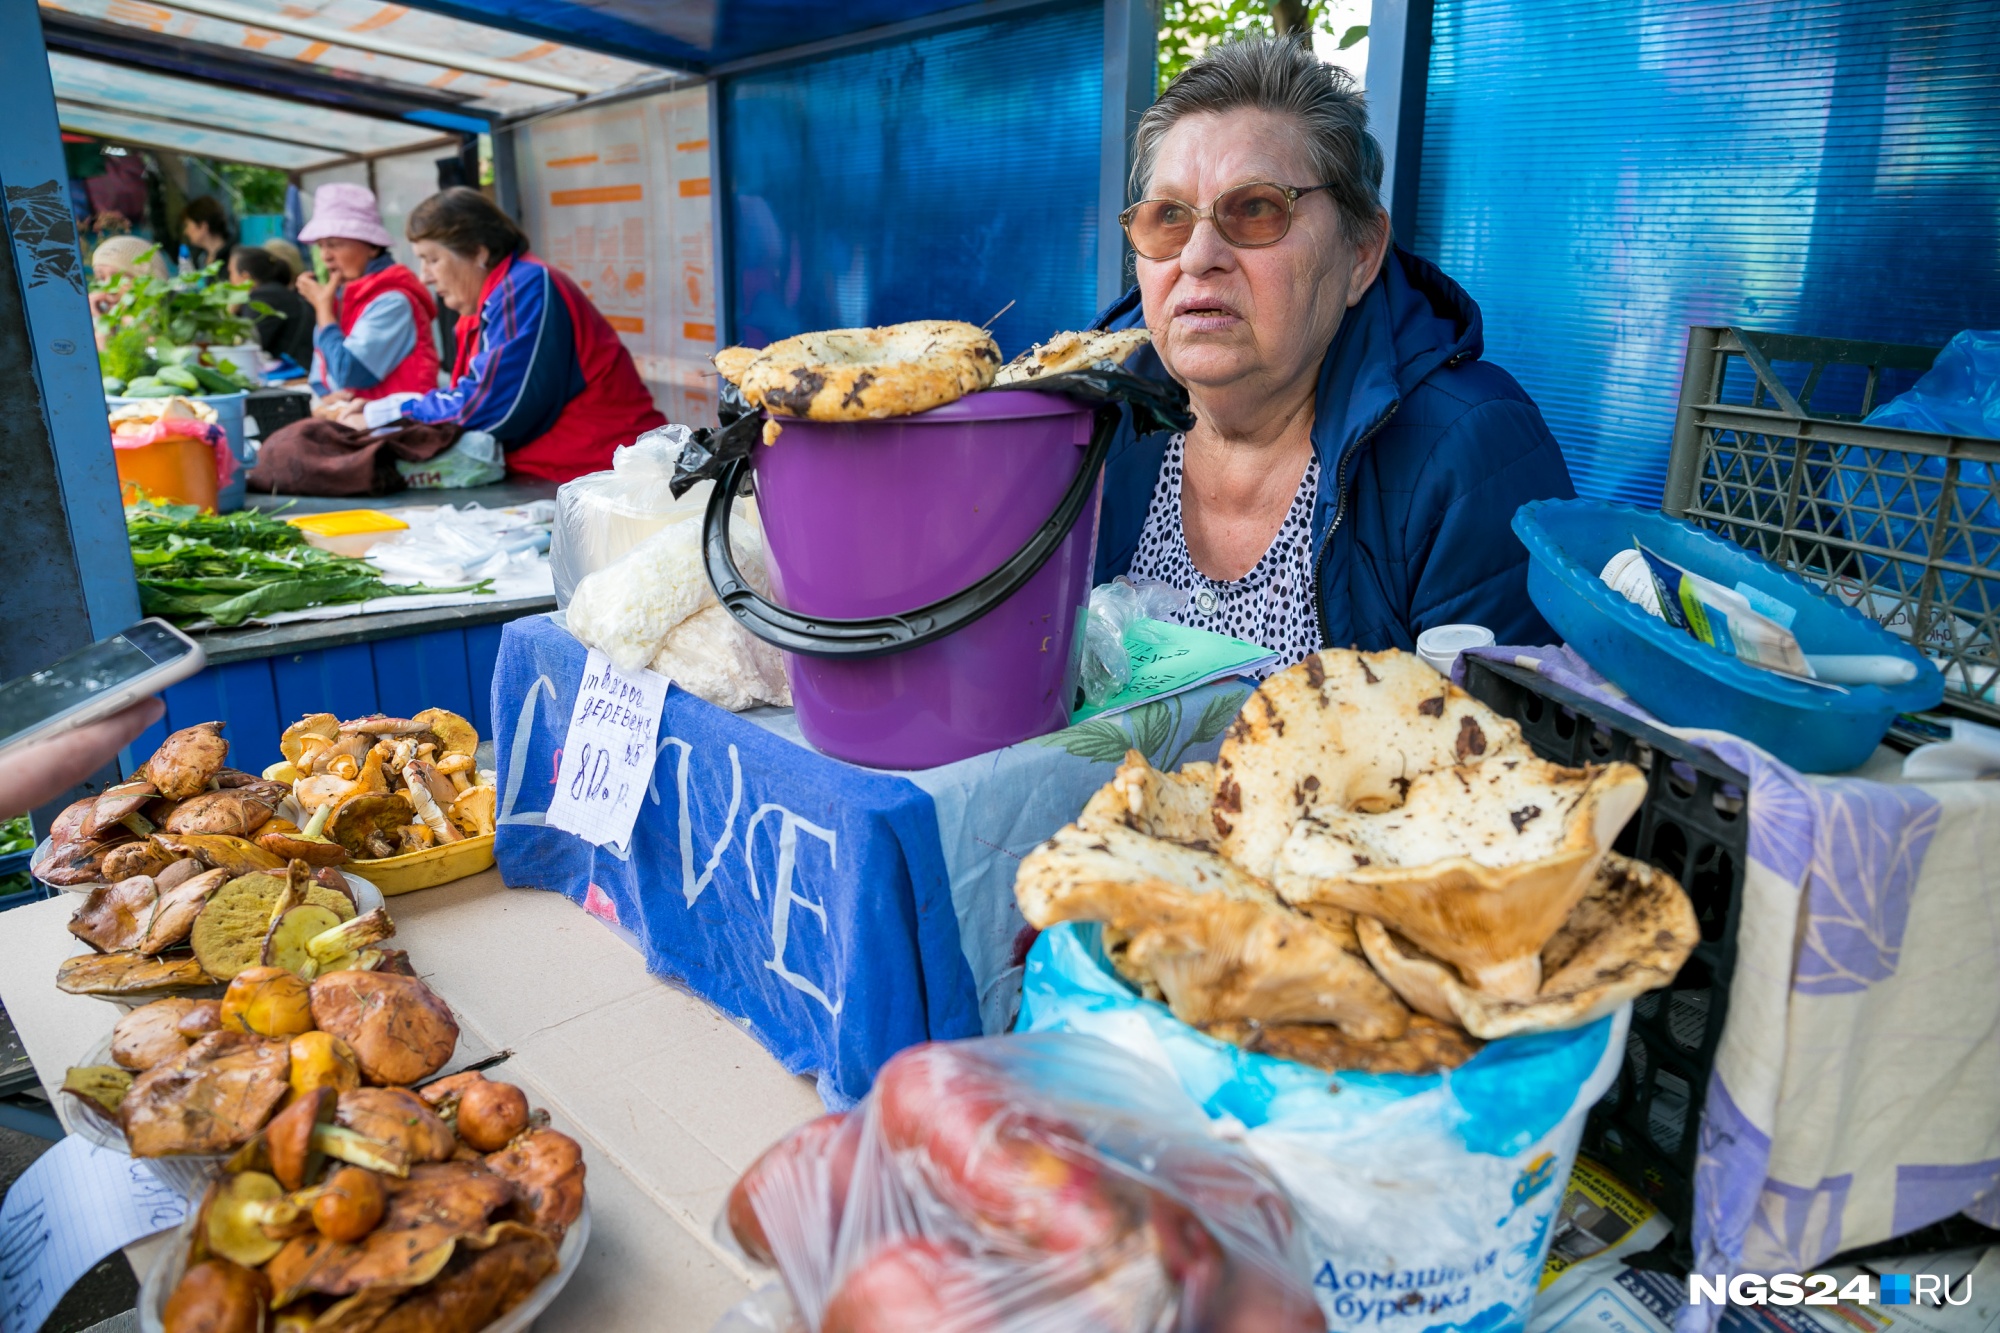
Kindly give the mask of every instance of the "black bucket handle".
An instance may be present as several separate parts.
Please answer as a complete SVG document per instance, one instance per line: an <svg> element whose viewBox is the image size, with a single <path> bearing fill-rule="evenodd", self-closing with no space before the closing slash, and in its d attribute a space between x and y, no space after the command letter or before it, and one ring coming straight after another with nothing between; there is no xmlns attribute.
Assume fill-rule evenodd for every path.
<svg viewBox="0 0 2000 1333"><path fill-rule="evenodd" d="M705 570L721 604L748 632L784 651L821 658L862 659L908 651L944 638L987 614L1024 586L1066 540L1091 496L1121 416L1115 405L1098 408L1092 436L1079 469L1050 518L1016 552L991 573L958 592L907 613L855 619L810 618L775 605L751 588L734 563L728 532L733 501L751 466L748 455L728 461L710 496L704 513L702 550Z"/></svg>

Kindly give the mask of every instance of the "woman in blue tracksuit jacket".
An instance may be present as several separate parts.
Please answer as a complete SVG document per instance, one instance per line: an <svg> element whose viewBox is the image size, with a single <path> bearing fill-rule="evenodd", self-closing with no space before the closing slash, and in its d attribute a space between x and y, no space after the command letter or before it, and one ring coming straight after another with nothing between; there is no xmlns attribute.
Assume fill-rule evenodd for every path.
<svg viewBox="0 0 2000 1333"><path fill-rule="evenodd" d="M1191 595L1179 619L1272 647L1285 665L1325 646L1410 649L1424 628L1457 622L1485 625L1501 643L1547 643L1552 635L1525 593L1526 553L1509 526L1517 507L1530 500L1574 495L1561 454L1532 400L1506 372L1482 360L1481 312L1467 293L1431 263L1392 246L1378 196L1382 156L1365 129L1365 106L1348 77L1294 42L1250 40L1219 45L1181 75L1139 123L1135 155L1136 204L1121 217L1136 253L1138 285L1099 319L1099 327L1148 326L1153 342L1129 361L1130 368L1185 385L1197 423L1186 435L1120 433L1106 465L1096 575L1163 578Z"/></svg>

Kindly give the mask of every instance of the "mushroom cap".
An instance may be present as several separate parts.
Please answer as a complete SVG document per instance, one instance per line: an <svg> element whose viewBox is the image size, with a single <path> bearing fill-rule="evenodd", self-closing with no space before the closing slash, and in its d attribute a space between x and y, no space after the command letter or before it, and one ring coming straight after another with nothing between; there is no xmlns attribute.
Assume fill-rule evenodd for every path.
<svg viewBox="0 0 2000 1333"><path fill-rule="evenodd" d="M287 1091L288 1052L285 1042L273 1042L241 1032L220 1031L199 1039L183 1054L138 1076L120 1108L120 1121L133 1157L227 1153L250 1141Z"/></svg>
<svg viewBox="0 0 2000 1333"><path fill-rule="evenodd" d="M268 1320L269 1284L259 1271L222 1259L210 1258L190 1266L169 1297L163 1315L164 1327L169 1330L200 1330L204 1333L236 1333L240 1330L260 1330Z"/></svg>
<svg viewBox="0 0 2000 1333"><path fill-rule="evenodd" d="M1604 858L1585 895L1540 952L1542 985L1526 999L1496 995L1468 984L1460 971L1369 918L1359 919L1358 934L1369 959L1406 1002L1423 1014L1458 1024L1483 1040L1579 1026L1611 1012L1627 1000L1672 982L1700 937L1691 901L1673 877L1656 868L1614 853Z"/></svg>
<svg viewBox="0 0 2000 1333"><path fill-rule="evenodd" d="M260 1171L243 1171L222 1177L205 1209L204 1238L210 1253L251 1270L274 1257L283 1245L265 1235L262 1226L262 1207L283 1198L284 1190L279 1181Z"/></svg>
<svg viewBox="0 0 2000 1333"><path fill-rule="evenodd" d="M157 958L131 951L106 954L83 954L67 959L58 967L57 988L68 994L129 997L164 993L211 985L215 981L194 958Z"/></svg>
<svg viewBox="0 0 2000 1333"><path fill-rule="evenodd" d="M1229 1019L1334 1023L1364 1039L1394 1037L1409 1017L1401 1002L1334 930L1280 903L1269 886L1218 855L1151 837L1120 824L1090 831L1071 825L1023 859L1016 877L1016 898L1026 919L1040 929L1067 920L1099 921L1125 935L1124 962L1156 981L1177 1017L1196 1025Z"/></svg>
<svg viewBox="0 0 2000 1333"><path fill-rule="evenodd" d="M1449 682L1415 656L1392 650L1376 653L1328 649L1263 682L1228 730L1217 759L1213 824L1221 851L1253 873L1270 878L1282 846L1299 819L1325 807L1379 811L1402 804L1407 782L1420 773L1505 755L1529 755L1518 727Z"/></svg>
<svg viewBox="0 0 2000 1333"><path fill-rule="evenodd" d="M451 802L447 812L450 819L470 835L477 836L494 833L497 791L492 786L474 786L457 795Z"/></svg>
<svg viewBox="0 0 2000 1333"><path fill-rule="evenodd" d="M228 742L222 737L223 721L211 721L178 730L167 737L142 767L140 775L155 787L160 796L176 799L191 797L207 789L209 782L222 767L227 754Z"/></svg>
<svg viewBox="0 0 2000 1333"><path fill-rule="evenodd" d="M355 796L340 805L326 826L325 835L348 851L351 856L366 857L367 851L364 840L369 833L376 832L393 835L395 828L415 821L416 814L409 798L401 792Z"/></svg>
<svg viewBox="0 0 2000 1333"><path fill-rule="evenodd" d="M156 882L150 875L136 875L113 884L101 885L88 893L67 924L69 932L103 954L137 949L143 937L160 894Z"/></svg>
<svg viewBox="0 0 2000 1333"><path fill-rule="evenodd" d="M373 1139L402 1148L411 1162L448 1160L458 1147L454 1130L412 1092L400 1087L363 1087L339 1093L335 1122Z"/></svg>
<svg viewBox="0 0 2000 1333"><path fill-rule="evenodd" d="M376 1085L408 1086L432 1075L449 1063L458 1035L458 1025L447 1004L417 978L376 971L343 970L324 974L310 985L313 1025L342 1038L354 1052L364 1079Z"/></svg>
<svg viewBox="0 0 2000 1333"><path fill-rule="evenodd" d="M306 737L316 737L328 743L338 739L340 732L339 722L334 714L322 712L308 715L287 727L281 736L280 749L286 761L296 764L307 747Z"/></svg>
<svg viewBox="0 0 2000 1333"><path fill-rule="evenodd" d="M180 1023L197 1002L186 997L166 997L141 1006L127 1013L114 1025L110 1049L113 1062L128 1070L143 1071L181 1055L192 1041L180 1028Z"/></svg>
<svg viewBox="0 0 2000 1333"><path fill-rule="evenodd" d="M344 735L361 735L374 737L412 735L428 729L425 724L411 719L397 718L379 714L340 722L339 731Z"/></svg>
<svg viewBox="0 0 2000 1333"><path fill-rule="evenodd" d="M476 754L479 738L475 727L465 718L447 710L432 708L418 713L411 721L431 731L439 738L441 754Z"/></svg>
<svg viewBox="0 0 2000 1333"><path fill-rule="evenodd" d="M155 836L155 840L179 856L193 857L211 868L228 870L233 877L281 869L285 861L244 838L223 834L161 834Z"/></svg>
<svg viewBox="0 0 2000 1333"><path fill-rule="evenodd" d="M300 860L316 866L339 865L351 858L349 852L337 843L321 839L308 839L294 830L264 832L255 841L266 850L287 860Z"/></svg>
<svg viewBox="0 0 2000 1333"><path fill-rule="evenodd" d="M1485 991L1525 998L1537 993L1539 952L1582 898L1613 840L1646 795L1646 777L1629 763L1569 770L1528 755L1418 773L1410 782L1407 800L1386 812L1328 809L1301 819L1281 849L1274 876L1278 892L1288 903L1331 903L1382 922L1460 968Z"/></svg>
<svg viewBox="0 0 2000 1333"><path fill-rule="evenodd" d="M1091 797L1076 823L1087 830L1119 824L1150 836L1201 848L1209 848L1216 836L1210 816L1216 781L1215 764L1204 762L1189 763L1176 773L1156 770L1139 750L1129 750L1110 782Z"/></svg>
<svg viewBox="0 0 2000 1333"><path fill-rule="evenodd" d="M275 1176L289 1192L299 1190L311 1181L320 1155L312 1146L312 1131L316 1126L333 1122L336 1106L336 1094L331 1088L319 1087L298 1094L289 1106L271 1119L265 1130L265 1146Z"/></svg>

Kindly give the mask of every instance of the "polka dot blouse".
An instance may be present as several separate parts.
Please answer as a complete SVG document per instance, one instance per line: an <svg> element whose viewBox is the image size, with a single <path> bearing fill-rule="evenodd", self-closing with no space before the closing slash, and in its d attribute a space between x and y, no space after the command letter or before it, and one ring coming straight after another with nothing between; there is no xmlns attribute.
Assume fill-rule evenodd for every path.
<svg viewBox="0 0 2000 1333"><path fill-rule="evenodd" d="M1310 460L1289 510L1273 542L1254 567L1240 579L1226 582L1209 578L1197 568L1186 543L1181 506L1185 436L1177 434L1170 438L1129 576L1156 579L1192 594L1176 621L1264 646L1276 653L1279 662L1270 671L1296 663L1321 648L1316 582L1313 576L1310 525L1319 479L1318 459Z"/></svg>

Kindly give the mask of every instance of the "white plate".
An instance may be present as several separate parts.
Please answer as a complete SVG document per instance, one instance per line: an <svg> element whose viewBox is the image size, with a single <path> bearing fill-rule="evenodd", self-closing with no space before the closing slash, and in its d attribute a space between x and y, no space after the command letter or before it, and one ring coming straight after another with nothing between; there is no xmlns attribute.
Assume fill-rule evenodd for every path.
<svg viewBox="0 0 2000 1333"><path fill-rule="evenodd" d="M558 1269L542 1281L524 1300L500 1318L485 1326L478 1333L527 1333L538 1316L563 1289L580 1264L587 1244L592 1217L587 1196L578 1219L567 1231L558 1250ZM147 1275L139 1293L137 1305L142 1333L164 1333L164 1312L167 1301L183 1275L195 1223L193 1216L180 1228Z"/></svg>

